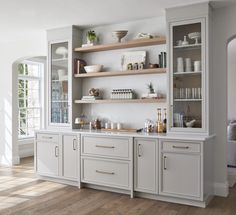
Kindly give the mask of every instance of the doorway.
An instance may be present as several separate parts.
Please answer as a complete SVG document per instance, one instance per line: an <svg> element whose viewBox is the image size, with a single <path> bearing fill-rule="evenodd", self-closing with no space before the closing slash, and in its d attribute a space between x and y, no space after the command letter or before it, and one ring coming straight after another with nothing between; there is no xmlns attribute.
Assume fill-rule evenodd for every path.
<svg viewBox="0 0 236 215"><path fill-rule="evenodd" d="M235 185L236 181L236 38L234 38L228 43L227 52L228 59L227 64L228 79L227 81L228 91L227 96L228 94L228 99L227 97L228 102L227 107L228 105L227 115L228 119L227 134L227 158L228 176L229 186L231 187Z"/></svg>

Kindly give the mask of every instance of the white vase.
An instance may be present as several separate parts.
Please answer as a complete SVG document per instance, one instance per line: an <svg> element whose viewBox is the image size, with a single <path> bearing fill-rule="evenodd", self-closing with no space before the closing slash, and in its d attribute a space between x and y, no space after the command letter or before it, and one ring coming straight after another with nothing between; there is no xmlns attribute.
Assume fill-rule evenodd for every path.
<svg viewBox="0 0 236 215"><path fill-rule="evenodd" d="M177 60L177 72L182 73L180 72L184 72L184 68L183 59L182 57L178 57Z"/></svg>

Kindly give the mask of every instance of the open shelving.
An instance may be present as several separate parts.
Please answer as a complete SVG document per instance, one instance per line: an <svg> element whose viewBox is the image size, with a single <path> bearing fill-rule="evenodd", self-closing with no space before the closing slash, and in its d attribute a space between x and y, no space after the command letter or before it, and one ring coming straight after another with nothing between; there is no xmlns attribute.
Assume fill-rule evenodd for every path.
<svg viewBox="0 0 236 215"><path fill-rule="evenodd" d="M82 53L96 52L101 51L105 51L118 49L135 48L135 47L148 46L157 45L166 44L166 38L164 37L156 37L158 38L146 39L141 39L131 40L126 42L116 43L104 44L91 46L87 47L83 47L75 48L74 51Z"/></svg>
<svg viewBox="0 0 236 215"><path fill-rule="evenodd" d="M166 101L166 99L103 99L101 100L75 100L74 103L79 104L97 104L120 103L165 103Z"/></svg>
<svg viewBox="0 0 236 215"><path fill-rule="evenodd" d="M89 73L75 74L74 77L79 78L99 77L119 76L131 75L135 75L152 74L161 74L166 73L166 68L155 68L153 69L134 70L118 71L96 72L98 73Z"/></svg>

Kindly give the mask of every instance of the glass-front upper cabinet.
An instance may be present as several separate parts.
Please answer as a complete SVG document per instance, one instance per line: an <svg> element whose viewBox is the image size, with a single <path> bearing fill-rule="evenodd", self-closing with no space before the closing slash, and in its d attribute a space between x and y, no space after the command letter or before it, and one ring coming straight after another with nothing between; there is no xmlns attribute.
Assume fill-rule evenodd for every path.
<svg viewBox="0 0 236 215"><path fill-rule="evenodd" d="M200 132L205 130L205 118L204 114L205 104L205 36L205 26L204 19L195 19L197 20L174 22L169 25L170 29L169 41L170 55L169 67L170 69L170 114L171 118L170 123L170 131L185 131Z"/></svg>
<svg viewBox="0 0 236 215"><path fill-rule="evenodd" d="M69 125L69 109L70 103L68 90L69 78L69 67L68 54L69 42L59 42L57 43L51 43L50 46L49 71L50 69L49 76L49 95L50 93L49 100L49 119L50 124L65 125Z"/></svg>

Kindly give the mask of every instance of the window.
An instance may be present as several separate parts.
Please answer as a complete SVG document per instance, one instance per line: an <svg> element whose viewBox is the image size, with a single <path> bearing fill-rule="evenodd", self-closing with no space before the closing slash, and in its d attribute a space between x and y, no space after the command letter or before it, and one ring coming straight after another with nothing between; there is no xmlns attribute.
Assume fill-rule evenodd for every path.
<svg viewBox="0 0 236 215"><path fill-rule="evenodd" d="M41 103L42 97L41 88L42 76L44 65L45 64L27 61L22 62L24 63L19 64L18 69L18 106L19 110L18 115L18 138L29 138L34 136L34 129L41 129L41 122L42 108Z"/></svg>

